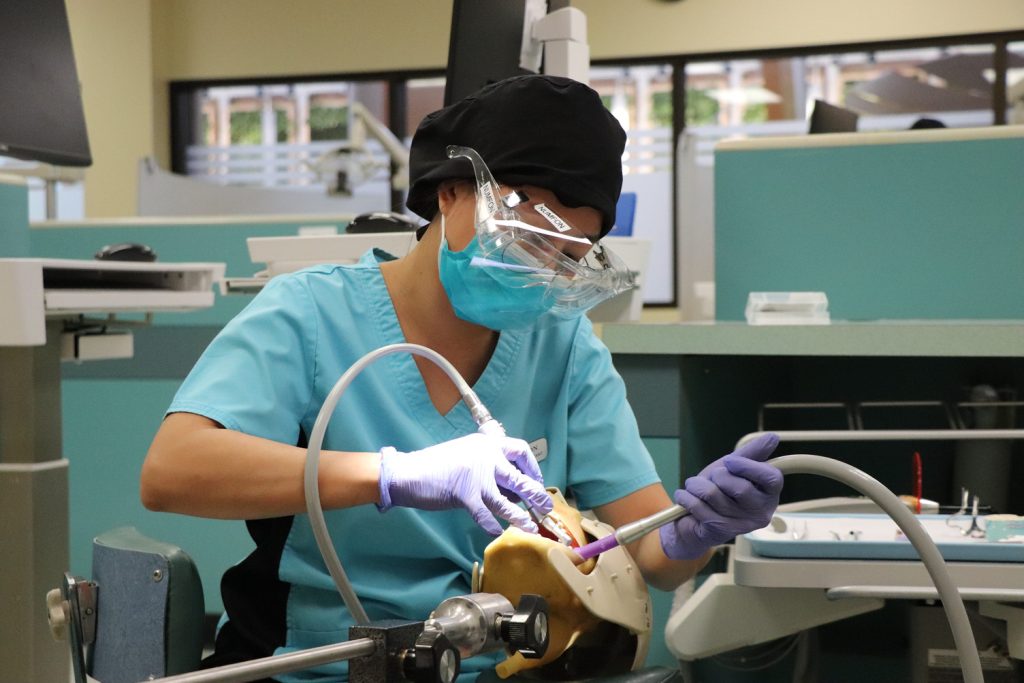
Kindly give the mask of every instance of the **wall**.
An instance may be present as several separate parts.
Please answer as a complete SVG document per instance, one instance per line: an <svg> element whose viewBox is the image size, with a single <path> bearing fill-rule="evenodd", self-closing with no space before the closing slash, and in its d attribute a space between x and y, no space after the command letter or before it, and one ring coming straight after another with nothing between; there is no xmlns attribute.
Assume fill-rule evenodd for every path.
<svg viewBox="0 0 1024 683"><path fill-rule="evenodd" d="M0 174L0 257L24 257L28 255L29 249L29 241L27 228L28 222L28 208L27 187L25 181L19 177Z"/></svg>
<svg viewBox="0 0 1024 683"><path fill-rule="evenodd" d="M160 78L197 79L426 68L442 68L446 63L452 0L373 0L298 0L290 3L271 0L152 0L154 23L159 19L159 35L154 34L154 45L165 52ZM769 3L753 3L746 0L690 0L671 2L655 0L572 0L586 14L593 59L635 56L770 48L872 41L1024 29L1024 4L1016 0L982 0L968 5L960 0L860 0L856 3L814 0L779 0Z"/></svg>
<svg viewBox="0 0 1024 683"><path fill-rule="evenodd" d="M1024 29L1024 4L1017 0L983 0L969 4L959 0L859 0L855 3L836 0L775 0L771 2L752 2L746 0L630 0L621 3L610 0L573 0L572 4L587 13L592 58L599 59L618 57L730 51L894 40L923 37L1005 31Z"/></svg>
<svg viewBox="0 0 1024 683"><path fill-rule="evenodd" d="M279 0L220 0L213 2L186 0L151 0L154 59L153 89L156 106L156 157L163 167L169 167L168 84L174 80L184 80L374 72L431 68L443 69L446 63L452 0L298 0L290 3Z"/></svg>
<svg viewBox="0 0 1024 683"><path fill-rule="evenodd" d="M159 35L155 35L164 54L161 65L166 71L160 75L169 79L224 78L254 75L282 75L374 71L444 66L447 56L452 0L372 0L298 0L290 3L277 0L152 0L154 23L160 22Z"/></svg>
<svg viewBox="0 0 1024 683"><path fill-rule="evenodd" d="M151 154L154 145L151 46L149 2L134 0L67 0L70 29L82 91L85 116L94 163L86 172L85 210L88 217L131 215L135 213L137 185L136 165L140 158Z"/></svg>

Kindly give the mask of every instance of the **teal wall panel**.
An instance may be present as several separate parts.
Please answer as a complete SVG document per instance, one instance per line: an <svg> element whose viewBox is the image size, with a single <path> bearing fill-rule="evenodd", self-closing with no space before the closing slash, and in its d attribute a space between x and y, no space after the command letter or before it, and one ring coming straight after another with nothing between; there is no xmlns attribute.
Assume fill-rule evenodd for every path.
<svg viewBox="0 0 1024 683"><path fill-rule="evenodd" d="M897 318L1024 319L1024 137L1013 138L834 147L798 147L718 151L715 160L715 229L716 317L721 320L742 320L749 291L824 291L828 296L833 319L859 320Z"/></svg>
<svg viewBox="0 0 1024 683"><path fill-rule="evenodd" d="M665 644L664 629L670 614L674 594L650 588L653 612L652 635L647 661L648 665L673 667L677 666L677 661ZM652 456L663 483L670 494L678 487L680 479L680 460L679 440L675 438L655 438L645 437L644 442Z"/></svg>
<svg viewBox="0 0 1024 683"><path fill-rule="evenodd" d="M174 514L151 512L142 507L139 497L139 475L146 452L179 382L172 380L92 380L65 380L62 385L63 435L64 455L70 461L69 490L71 572L81 576L91 576L91 540L104 531L124 525L135 526L146 535L181 546L196 562L204 587L207 612L216 613L222 610L219 588L220 577L224 570L244 557L253 547L243 522L203 519Z"/></svg>
<svg viewBox="0 0 1024 683"><path fill-rule="evenodd" d="M0 258L7 257L24 257L29 255L28 202L28 186L17 184L11 184L0 182Z"/></svg>

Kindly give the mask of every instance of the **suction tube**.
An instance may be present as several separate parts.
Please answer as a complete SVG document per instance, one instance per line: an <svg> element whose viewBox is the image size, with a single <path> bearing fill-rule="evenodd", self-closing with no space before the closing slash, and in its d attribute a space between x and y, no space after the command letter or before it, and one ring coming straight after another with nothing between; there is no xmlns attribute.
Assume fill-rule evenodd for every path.
<svg viewBox="0 0 1024 683"><path fill-rule="evenodd" d="M814 474L841 482L867 496L893 519L917 551L937 590L948 620L958 652L965 683L984 683L979 655L963 601L939 551L934 542L914 515L895 495L879 482L865 473L843 462L821 456L804 454L793 454L772 459L768 462L777 467L784 475L795 474Z"/></svg>
<svg viewBox="0 0 1024 683"><path fill-rule="evenodd" d="M342 566L329 535L320 498L318 482L318 467L324 436L330 419L339 400L354 378L371 363L387 355L404 352L427 358L439 366L456 385L474 420L482 427L492 422L493 418L468 384L449 361L428 347L409 343L399 343L382 347L366 354L355 363L339 378L323 403L309 438L304 471L304 491L307 511L311 528L326 566L346 606L358 624L367 624L369 619Z"/></svg>

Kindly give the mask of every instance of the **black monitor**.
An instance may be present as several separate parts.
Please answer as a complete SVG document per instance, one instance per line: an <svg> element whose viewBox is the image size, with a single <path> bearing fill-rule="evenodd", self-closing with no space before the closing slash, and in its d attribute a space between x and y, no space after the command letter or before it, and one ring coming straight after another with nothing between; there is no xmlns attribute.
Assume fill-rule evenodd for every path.
<svg viewBox="0 0 1024 683"><path fill-rule="evenodd" d="M814 108L811 115L809 133L814 134L823 133L856 132L859 115L854 111L833 105L821 100L815 100Z"/></svg>
<svg viewBox="0 0 1024 683"><path fill-rule="evenodd" d="M519 66L528 0L454 0L453 7L444 99L444 106L457 102L488 84L516 75L532 72ZM569 6L569 0L548 0L546 10L550 12Z"/></svg>
<svg viewBox="0 0 1024 683"><path fill-rule="evenodd" d="M0 155L66 166L89 166L92 162L64 0L0 0Z"/></svg>

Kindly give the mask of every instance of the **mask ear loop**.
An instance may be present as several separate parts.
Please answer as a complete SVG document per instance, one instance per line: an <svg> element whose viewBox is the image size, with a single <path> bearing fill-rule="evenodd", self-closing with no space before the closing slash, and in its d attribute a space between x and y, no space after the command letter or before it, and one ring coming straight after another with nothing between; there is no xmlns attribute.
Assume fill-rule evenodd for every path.
<svg viewBox="0 0 1024 683"><path fill-rule="evenodd" d="M440 228L441 232L440 237L437 255L438 270L440 274L441 266L442 254L447 244L446 239L446 221L444 212L439 212L441 216Z"/></svg>

